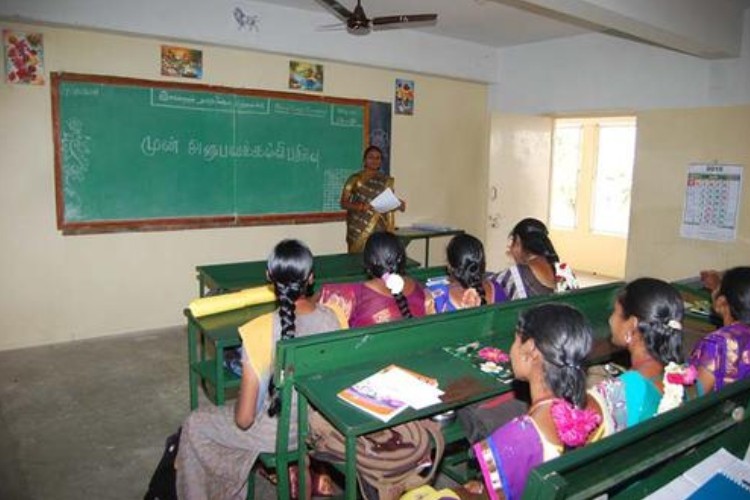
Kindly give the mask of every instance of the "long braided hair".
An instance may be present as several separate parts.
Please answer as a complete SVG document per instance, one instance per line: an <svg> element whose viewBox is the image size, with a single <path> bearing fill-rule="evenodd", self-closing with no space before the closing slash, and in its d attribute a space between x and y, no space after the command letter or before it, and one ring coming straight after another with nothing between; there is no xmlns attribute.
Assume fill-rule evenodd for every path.
<svg viewBox="0 0 750 500"><path fill-rule="evenodd" d="M682 345L683 339L681 327L684 311L684 305L681 295L673 286L666 282L655 278L639 278L627 284L615 298L622 308L624 320L634 315L638 320L637 328L642 335L649 354L664 365L670 362L683 363Z"/></svg>
<svg viewBox="0 0 750 500"><path fill-rule="evenodd" d="M296 326L296 302L299 298L307 295L309 283L313 266L313 255L307 246L298 240L290 239L284 239L276 245L268 258L267 269L268 277L274 287L279 304L278 312L281 325L281 340L294 338ZM269 393L272 397L268 412L269 416L275 416L280 408L280 400L276 392L273 380L269 384Z"/></svg>
<svg viewBox="0 0 750 500"><path fill-rule="evenodd" d="M591 348L592 342L592 330L589 323L581 312L570 306L558 303L548 303L531 308L521 313L516 329L523 343L533 337L536 347L542 355L544 363L544 377L548 386L556 396L562 398L577 408L582 409L586 403L586 379L584 361Z"/></svg>
<svg viewBox="0 0 750 500"><path fill-rule="evenodd" d="M396 274L403 275L405 270L406 256L405 249L402 243L394 234L386 232L375 232L368 239L364 248L364 263L366 270L370 276L382 279L387 274ZM392 294L403 317L408 318L413 317L406 298L402 292Z"/></svg>
<svg viewBox="0 0 750 500"><path fill-rule="evenodd" d="M452 238L447 247L447 255L450 275L464 288L473 288L478 293L482 306L487 303L485 291L483 284L486 267L484 249L481 241L473 236L466 234L461 234Z"/></svg>
<svg viewBox="0 0 750 500"><path fill-rule="evenodd" d="M555 272L555 265L560 260L556 250L549 237L547 228L545 224L537 219L531 218L525 218L516 224L510 234L514 241L518 238L523 249L533 255L538 255L544 257L550 265Z"/></svg>

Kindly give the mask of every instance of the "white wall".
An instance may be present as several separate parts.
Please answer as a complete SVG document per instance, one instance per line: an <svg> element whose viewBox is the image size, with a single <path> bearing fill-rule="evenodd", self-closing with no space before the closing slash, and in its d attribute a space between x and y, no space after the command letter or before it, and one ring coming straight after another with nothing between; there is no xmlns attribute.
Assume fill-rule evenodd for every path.
<svg viewBox="0 0 750 500"><path fill-rule="evenodd" d="M491 88L490 105L494 111L524 114L556 114L588 112L600 110L614 112L644 109L721 106L750 103L750 8L745 11L742 53L738 59L706 60L626 40L599 34L583 35L555 41L535 43L499 51L496 83Z"/></svg>
<svg viewBox="0 0 750 500"><path fill-rule="evenodd" d="M286 236L305 240L316 254L345 252L344 222L307 225L288 225L179 231L64 236L56 229L50 86L10 85L0 81L0 228L3 240L0 251L0 350L185 324L181 311L197 294L196 265L265 259L272 245ZM393 116L392 169L398 194L407 201L407 213L396 216L399 224L422 221L458 226L481 236L483 229L484 200L476 194L484 192L487 173L487 91L485 85L406 72L328 62L325 66L325 95L388 101L393 99L395 77L413 79L416 87L415 116ZM91 73L151 79L168 79L159 75L160 39L2 22L1 27L43 33L46 70ZM200 44L192 46L203 50L204 78L201 83L284 91L287 84L289 56ZM434 249L432 263L440 261L439 249Z"/></svg>
<svg viewBox="0 0 750 500"><path fill-rule="evenodd" d="M495 50L467 41L444 38L413 30L389 30L360 37L341 31L319 31L319 27L336 23L338 19L322 7L319 13L244 0L3 0L0 4L0 17L104 30L236 47L395 69L487 82L493 79L497 71ZM246 14L259 16L258 30L238 29L232 13L239 6Z"/></svg>
<svg viewBox="0 0 750 500"><path fill-rule="evenodd" d="M708 61L632 42L599 35L585 35L557 41L534 44L500 51L498 81L491 89L493 116L507 113L587 116L593 114L633 114L639 119L631 203L631 219L625 275L627 279L643 275L672 279L695 275L699 269L710 267L721 269L742 263L750 265L750 153L747 146L750 117L750 10L745 10L742 54L738 59ZM737 240L729 243L705 242L681 238L679 232L688 163L712 161L744 165L744 182ZM518 182L505 190L523 202L526 187ZM494 155L489 164L496 164Z"/></svg>

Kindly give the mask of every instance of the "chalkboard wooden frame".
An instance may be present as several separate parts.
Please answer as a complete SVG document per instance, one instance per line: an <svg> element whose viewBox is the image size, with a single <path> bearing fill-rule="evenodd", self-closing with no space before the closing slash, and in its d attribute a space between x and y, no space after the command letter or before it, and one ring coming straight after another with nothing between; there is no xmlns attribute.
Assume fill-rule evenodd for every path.
<svg viewBox="0 0 750 500"><path fill-rule="evenodd" d="M63 149L61 131L61 104L60 83L65 82L79 82L97 84L143 87L157 89L175 89L196 92L204 91L214 93L308 102L341 104L362 107L362 146L366 145L369 139L370 121L370 102L366 100L342 98L276 91L237 88L171 81L152 80L100 75L69 73L51 73L52 120L53 128L57 228L65 234L82 234L133 231L148 231L232 227L260 225L317 223L344 220L345 211L284 213L244 214L160 218L77 221L66 220L65 211L66 201L63 180Z"/></svg>

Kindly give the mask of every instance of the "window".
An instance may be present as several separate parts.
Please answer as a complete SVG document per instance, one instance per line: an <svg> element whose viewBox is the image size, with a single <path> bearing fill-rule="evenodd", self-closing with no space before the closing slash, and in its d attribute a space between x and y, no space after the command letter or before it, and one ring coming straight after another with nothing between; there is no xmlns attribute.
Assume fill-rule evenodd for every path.
<svg viewBox="0 0 750 500"><path fill-rule="evenodd" d="M626 237L628 233L632 176L635 150L636 122L632 117L615 118L561 119L555 120L553 147L550 198L550 223L553 228L564 230L582 229L592 233Z"/></svg>

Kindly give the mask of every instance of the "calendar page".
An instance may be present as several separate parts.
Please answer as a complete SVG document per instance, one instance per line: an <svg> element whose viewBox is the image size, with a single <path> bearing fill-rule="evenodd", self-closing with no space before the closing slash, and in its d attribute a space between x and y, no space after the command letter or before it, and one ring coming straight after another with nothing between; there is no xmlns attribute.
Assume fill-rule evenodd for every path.
<svg viewBox="0 0 750 500"><path fill-rule="evenodd" d="M707 240L722 241L736 240L736 229L740 203L743 167L736 165L708 164L691 164L688 168L687 182L682 223L680 233L682 237Z"/></svg>

